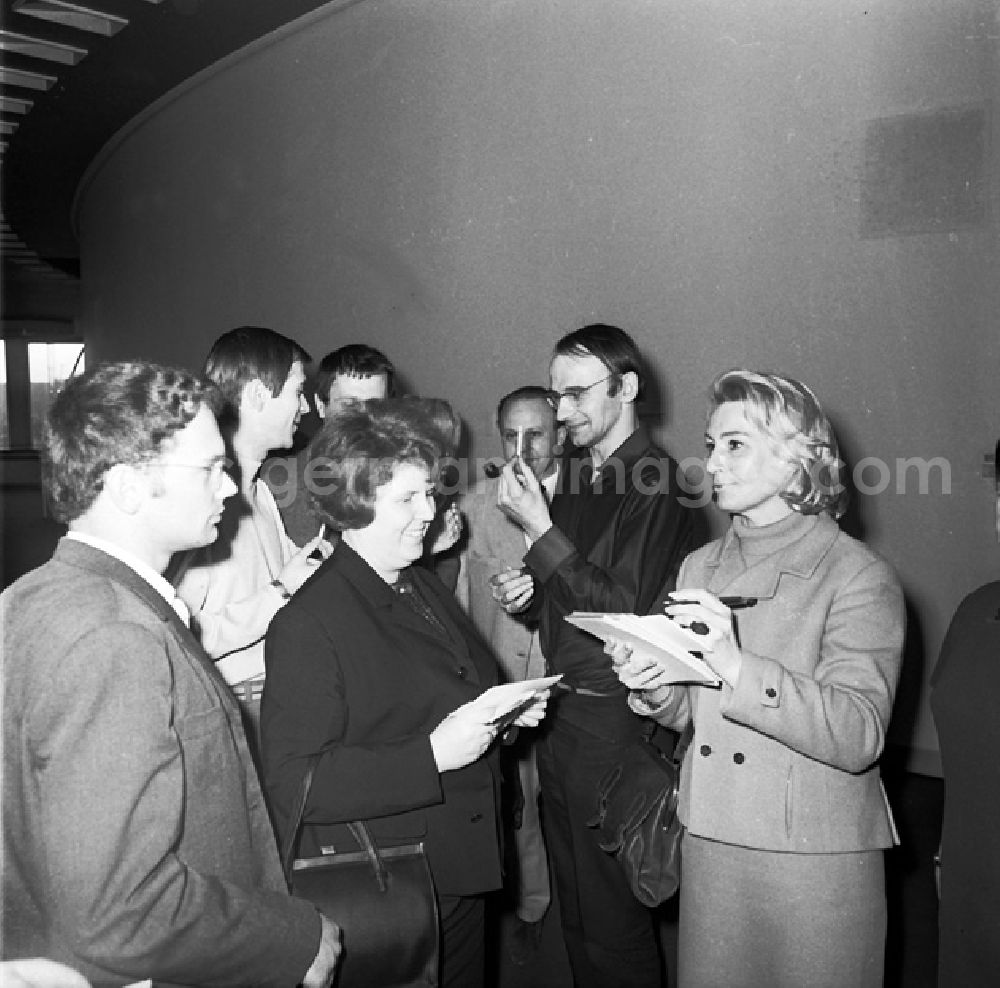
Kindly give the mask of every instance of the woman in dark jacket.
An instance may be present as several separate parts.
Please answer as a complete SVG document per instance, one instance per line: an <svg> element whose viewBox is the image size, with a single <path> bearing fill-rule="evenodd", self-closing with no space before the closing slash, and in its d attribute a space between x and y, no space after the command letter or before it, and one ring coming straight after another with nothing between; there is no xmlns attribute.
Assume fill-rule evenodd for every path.
<svg viewBox="0 0 1000 988"><path fill-rule="evenodd" d="M300 856L319 854L322 847L356 849L344 822L365 819L377 844L424 842L439 898L442 932L441 985L481 986L484 978L484 894L501 886L497 809L496 731L483 707L467 704L497 681L497 664L447 589L428 570L412 565L422 556L427 529L435 515L435 484L440 458L451 451L439 420L442 407L411 400L380 400L350 407L329 418L311 448L316 467L311 495L318 517L343 535L334 553L276 616L266 636L266 682L262 704L262 745L266 788L282 840L308 758L320 751L299 845ZM544 695L519 721L537 724L544 711Z"/></svg>

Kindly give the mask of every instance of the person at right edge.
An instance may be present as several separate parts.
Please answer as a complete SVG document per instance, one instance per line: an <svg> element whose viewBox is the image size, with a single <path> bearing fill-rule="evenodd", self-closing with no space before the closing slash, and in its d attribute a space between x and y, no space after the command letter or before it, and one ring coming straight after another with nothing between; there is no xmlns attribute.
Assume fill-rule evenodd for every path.
<svg viewBox="0 0 1000 988"><path fill-rule="evenodd" d="M930 704L939 741L945 789L940 856L938 927L938 984L942 987L985 988L996 983L1000 966L1000 845L996 838L996 822L1000 806L1000 773L995 754L1000 744L1000 716L996 715L1000 692L1000 579L981 586L963 598L949 625L931 680ZM996 539L1000 543L1000 442L996 448Z"/></svg>
<svg viewBox="0 0 1000 988"><path fill-rule="evenodd" d="M617 327L595 323L567 335L557 343L550 367L552 402L572 444L563 459L551 506L533 473L517 456L502 469L497 505L524 530L530 545L523 560L528 572L511 571L493 592L511 614L525 610L539 621L539 639L549 672L562 674L537 751L546 843L549 850L565 942L577 988L654 988L661 983L662 966L651 912L634 897L619 863L599 847L597 832L586 824L596 813L598 781L620 760L623 748L639 740L649 724L631 710L600 641L562 620L571 611L648 613L663 586L672 585L682 558L696 545L697 516L678 484L678 465L651 441L636 416L643 385L643 361L633 338Z"/></svg>
<svg viewBox="0 0 1000 988"><path fill-rule="evenodd" d="M827 417L809 388L784 376L735 369L718 377L710 390L706 467L718 506L733 517L727 534L687 557L665 606L667 615L705 638L704 659L721 680L721 686L670 685L660 667L618 645L612 654L633 708L678 731L693 720L694 735L682 763L678 814L682 824L678 970L680 988L841 988L876 988L883 983L886 913L883 851L897 840L878 768L899 676L904 632L904 605L899 583L889 564L837 526L846 502L837 443ZM734 611L719 598L739 595L755 604Z"/></svg>

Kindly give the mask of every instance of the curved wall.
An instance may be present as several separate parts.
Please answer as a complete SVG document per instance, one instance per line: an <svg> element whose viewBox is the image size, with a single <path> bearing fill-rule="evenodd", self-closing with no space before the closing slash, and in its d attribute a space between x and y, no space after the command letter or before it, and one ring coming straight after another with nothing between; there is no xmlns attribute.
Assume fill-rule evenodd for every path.
<svg viewBox="0 0 1000 988"><path fill-rule="evenodd" d="M197 78L131 125L101 154L77 194L84 298L82 324L92 358L135 356L198 366L216 334L239 323L268 324L300 340L316 357L341 344L364 339L387 350L413 390L450 397L470 425L477 454L494 453L491 423L495 397L521 383L544 381L549 345L561 333L595 319L625 325L649 353L661 383L663 438L679 459L700 454L704 387L716 372L733 365L778 367L813 384L833 414L852 460L876 457L893 468L889 490L861 498L856 523L899 568L914 612L908 670L892 736L915 747L920 767L934 768L935 736L920 693L951 613L963 594L998 573L998 548L992 538L993 489L980 467L1000 428L996 312L1000 310L996 220L905 236L861 238L866 126L872 119L972 105L992 119L998 82L997 9L989 0L779 0L757 5L725 0L516 0L460 4L442 0L366 0L330 6ZM897 457L949 458L950 494L937 473L923 495L914 473L897 493ZM987 145L985 167L996 217L998 152Z"/></svg>

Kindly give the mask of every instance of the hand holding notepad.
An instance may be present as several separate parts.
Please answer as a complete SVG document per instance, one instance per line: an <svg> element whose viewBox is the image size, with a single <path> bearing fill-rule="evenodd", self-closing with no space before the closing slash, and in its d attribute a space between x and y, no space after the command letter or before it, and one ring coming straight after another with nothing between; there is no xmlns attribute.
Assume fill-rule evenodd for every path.
<svg viewBox="0 0 1000 988"><path fill-rule="evenodd" d="M433 756L439 771L444 772L462 768L479 758L511 724L537 725L544 716L548 696L552 686L562 677L554 676L494 686L449 713L430 734L430 743Z"/></svg>
<svg viewBox="0 0 1000 988"><path fill-rule="evenodd" d="M646 656L660 665L670 683L692 683L718 687L722 682L701 656L708 646L704 637L698 636L661 614L642 616L626 613L573 612L565 617L567 621L606 642L619 642L628 646L634 654Z"/></svg>
<svg viewBox="0 0 1000 988"><path fill-rule="evenodd" d="M501 731L514 722L526 711L537 704L544 710L544 702L547 698L553 685L561 679L561 674L534 679L502 684L489 688L473 700L458 709L466 714L475 716L488 725Z"/></svg>

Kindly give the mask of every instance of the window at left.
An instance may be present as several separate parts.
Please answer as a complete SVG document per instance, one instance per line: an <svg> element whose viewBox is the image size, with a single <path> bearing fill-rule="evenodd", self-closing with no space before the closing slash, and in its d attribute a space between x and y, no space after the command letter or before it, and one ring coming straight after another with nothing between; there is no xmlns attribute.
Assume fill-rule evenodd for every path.
<svg viewBox="0 0 1000 988"><path fill-rule="evenodd" d="M80 342L26 342L7 340L0 343L0 449L39 449L43 440L45 417L52 399L68 378L84 371L84 345Z"/></svg>

